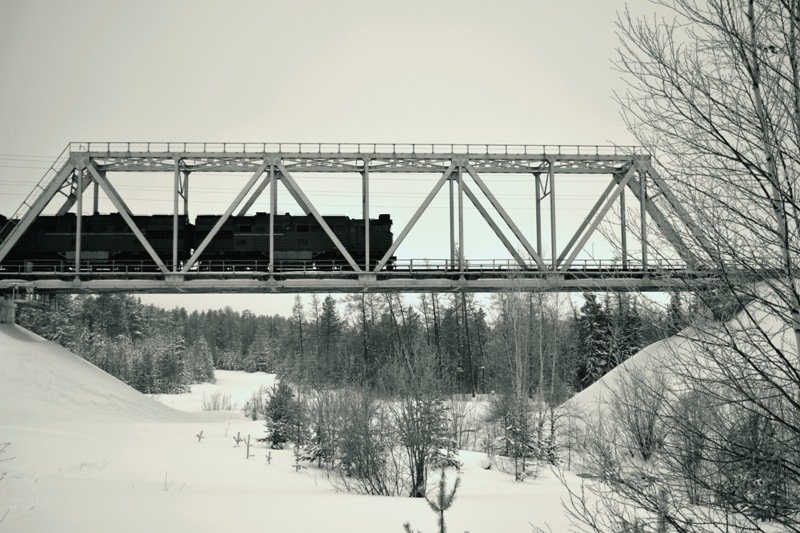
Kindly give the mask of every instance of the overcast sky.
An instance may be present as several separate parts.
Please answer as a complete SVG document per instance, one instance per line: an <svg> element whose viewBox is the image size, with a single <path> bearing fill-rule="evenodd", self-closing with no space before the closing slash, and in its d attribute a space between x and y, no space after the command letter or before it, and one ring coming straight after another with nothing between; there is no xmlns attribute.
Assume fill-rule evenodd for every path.
<svg viewBox="0 0 800 533"><path fill-rule="evenodd" d="M626 4L617 0L393 2L339 0L335 2L204 1L9 1L0 2L0 192L0 212L10 215L68 141L245 141L632 144L611 94L622 85L612 67L616 43L613 21ZM263 313L288 311L292 297L215 295L199 297L173 296L147 300L193 308L228 306ZM422 179L395 177L372 212L391 212L397 228L431 187ZM348 214L357 203L357 179L342 183L309 182L309 193L324 213ZM133 203L154 213L170 209L169 187L142 182L131 185ZM200 206L193 213L224 210L212 201L224 193L235 194L237 177L221 176L198 190ZM591 187L584 180L564 189L564 218L577 219ZM436 257L439 245L409 235L410 257ZM510 201L519 196L514 179L498 183L499 194ZM474 253L494 253L476 232ZM524 221L529 203L511 207ZM647 11L648 3L636 1L633 8ZM403 187L406 197L398 197L391 187ZM571 222L563 223L564 238L565 243Z"/></svg>

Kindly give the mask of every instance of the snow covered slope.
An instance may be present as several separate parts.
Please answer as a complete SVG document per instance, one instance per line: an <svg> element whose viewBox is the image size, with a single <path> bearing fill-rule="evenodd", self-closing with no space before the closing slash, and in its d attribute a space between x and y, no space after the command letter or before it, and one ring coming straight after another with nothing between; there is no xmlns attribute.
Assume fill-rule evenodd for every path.
<svg viewBox="0 0 800 533"><path fill-rule="evenodd" d="M184 420L190 416L165 406L142 394L88 362L58 345L48 341L19 326L0 324L0 425L39 425L48 422L147 420L177 421Z"/></svg>
<svg viewBox="0 0 800 533"><path fill-rule="evenodd" d="M675 370L697 376L702 373L719 372L718 365L708 360L707 350L700 347L698 339L712 331L719 339L724 339L731 335L735 336L742 350L752 350L753 358L762 358L761 367L779 369L783 367L783 362L764 359L774 352L772 346L779 347L787 354L797 354L793 336L784 319L775 315L773 311L760 302L752 302L736 317L725 324L728 333L723 330L721 324L708 324L704 326L704 334L689 328L669 338L649 345L566 402L563 406L568 410L575 410L584 415L593 416L605 410L607 402L612 399L621 382L633 373L637 376L640 371L662 376L668 384L675 385L679 378ZM754 324L767 335L762 339L754 331ZM761 344L764 350L761 355L757 355L758 350L752 344ZM738 356L730 355L731 363L738 364ZM755 340L747 340L748 335L752 335ZM770 294L762 294L766 299Z"/></svg>

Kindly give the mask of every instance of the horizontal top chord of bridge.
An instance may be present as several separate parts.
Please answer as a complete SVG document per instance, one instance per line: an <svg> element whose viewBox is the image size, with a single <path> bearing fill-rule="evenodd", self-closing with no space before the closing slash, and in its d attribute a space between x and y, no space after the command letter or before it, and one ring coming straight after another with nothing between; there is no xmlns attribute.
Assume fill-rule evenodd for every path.
<svg viewBox="0 0 800 533"><path fill-rule="evenodd" d="M262 163L272 159L294 172L315 173L363 172L376 173L443 173L451 163L461 167L469 164L477 172L509 174L547 173L560 174L621 174L637 160L649 165L650 157L643 148L636 146L596 145L461 144L343 143L226 143L180 142L74 142L69 144L67 152L71 163L78 169L89 159L102 171L121 172L172 172L176 166L186 172L244 172L256 170Z"/></svg>
<svg viewBox="0 0 800 533"><path fill-rule="evenodd" d="M618 157L649 156L648 152L640 146L600 145L503 144L456 144L434 143L262 143L237 142L72 142L69 146L70 153L107 154L141 153L160 154L193 154L197 155L218 154L251 154L255 156L262 154L327 155L398 156L530 156L534 157L581 156L592 157L605 156Z"/></svg>

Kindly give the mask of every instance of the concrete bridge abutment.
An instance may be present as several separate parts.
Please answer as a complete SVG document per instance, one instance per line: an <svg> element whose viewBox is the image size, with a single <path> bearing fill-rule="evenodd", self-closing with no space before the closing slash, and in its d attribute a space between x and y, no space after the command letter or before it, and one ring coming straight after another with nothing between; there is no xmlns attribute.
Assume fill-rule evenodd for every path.
<svg viewBox="0 0 800 533"><path fill-rule="evenodd" d="M0 298L0 324L15 324L16 310L16 304L13 300L5 298Z"/></svg>

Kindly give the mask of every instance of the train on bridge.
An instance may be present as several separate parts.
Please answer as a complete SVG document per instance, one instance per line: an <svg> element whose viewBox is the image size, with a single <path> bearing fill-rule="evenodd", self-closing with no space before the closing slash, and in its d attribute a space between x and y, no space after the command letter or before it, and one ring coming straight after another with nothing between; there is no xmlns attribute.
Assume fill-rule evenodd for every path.
<svg viewBox="0 0 800 533"><path fill-rule="evenodd" d="M157 267L144 247L119 213L82 215L81 228L81 263L88 268L118 271L158 271ZM271 259L269 254L270 214L261 212L253 215L230 216L204 250L196 266L198 270L215 271L238 270L266 270ZM288 214L274 216L274 270L312 269L323 270L350 269L347 261L313 216L295 216ZM73 212L59 216L39 216L17 242L2 262L5 267L15 267L29 271L74 267L77 218ZM173 215L132 216L134 222L158 255L167 265L171 264L173 253ZM178 217L178 256L179 266L189 259L221 217L217 215L198 215L193 222L184 214ZM364 220L345 216L326 216L322 218L358 264L364 265L366 257ZM390 214L383 214L369 221L371 263L376 263L391 247L393 239ZM11 229L6 218L0 214L0 228Z"/></svg>

